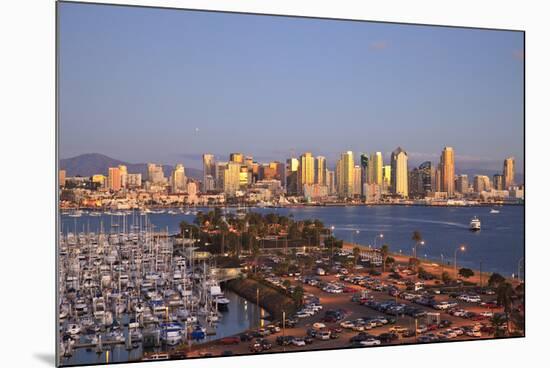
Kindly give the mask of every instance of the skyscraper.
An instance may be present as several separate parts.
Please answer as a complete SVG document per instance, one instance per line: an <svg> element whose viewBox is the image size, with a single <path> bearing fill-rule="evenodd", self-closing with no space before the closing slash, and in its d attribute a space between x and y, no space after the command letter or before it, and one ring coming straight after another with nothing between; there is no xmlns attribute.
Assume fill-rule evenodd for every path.
<svg viewBox="0 0 550 368"><path fill-rule="evenodd" d="M391 183L392 193L398 195L405 197L408 197L408 157L406 152L400 147L392 152L391 159Z"/></svg>
<svg viewBox="0 0 550 368"><path fill-rule="evenodd" d="M287 172L286 173L286 192L289 194L297 194L298 190L298 173L299 163L298 159L294 158L287 159L286 168Z"/></svg>
<svg viewBox="0 0 550 368"><path fill-rule="evenodd" d="M230 196L234 196L240 187L240 172L241 164L234 162L227 163L227 167L224 171L224 177L223 188L226 195Z"/></svg>
<svg viewBox="0 0 550 368"><path fill-rule="evenodd" d="M513 157L509 157L504 160L503 170L504 182L504 189L506 190L515 185L515 160Z"/></svg>
<svg viewBox="0 0 550 368"><path fill-rule="evenodd" d="M381 152L376 152L370 156L369 165L369 183L373 184L382 185L383 177L383 161Z"/></svg>
<svg viewBox="0 0 550 368"><path fill-rule="evenodd" d="M441 176L441 191L446 192L448 196L453 196L454 194L455 165L454 160L454 151L452 147L444 147L441 156L440 160Z"/></svg>
<svg viewBox="0 0 550 368"><path fill-rule="evenodd" d="M496 174L494 175L493 176L493 188L496 190L504 190L504 176L500 174Z"/></svg>
<svg viewBox="0 0 550 368"><path fill-rule="evenodd" d="M303 185L308 184L313 184L315 180L315 162L314 158L310 152L306 152L300 156L299 165L298 175L299 189L300 193L303 193Z"/></svg>
<svg viewBox="0 0 550 368"><path fill-rule="evenodd" d="M422 189L421 194L425 195L429 192L433 191L432 187L434 183L434 170L431 161L426 161L420 164L418 168L420 172Z"/></svg>
<svg viewBox="0 0 550 368"><path fill-rule="evenodd" d="M225 172L227 169L227 162L216 162L215 165L215 183L216 189L220 191L224 191L224 182Z"/></svg>
<svg viewBox="0 0 550 368"><path fill-rule="evenodd" d="M119 165L118 167L120 172L121 188L126 188L127 186L127 179L128 175L127 166L125 165Z"/></svg>
<svg viewBox="0 0 550 368"><path fill-rule="evenodd" d="M354 166L353 151L348 151L341 154L340 158L337 163L337 170L336 175L337 187L338 195L343 198L348 198L353 196L354 190Z"/></svg>
<svg viewBox="0 0 550 368"><path fill-rule="evenodd" d="M326 173L326 177L328 190L328 194L331 195L335 194L336 190L335 177L335 172L327 169Z"/></svg>
<svg viewBox="0 0 550 368"><path fill-rule="evenodd" d="M368 183L369 158L367 154L363 153L360 156L361 176L361 193L363 197L366 194L363 192L364 186L364 185Z"/></svg>
<svg viewBox="0 0 550 368"><path fill-rule="evenodd" d="M114 191L119 191L121 188L121 184L120 169L117 167L112 167L108 169L108 189Z"/></svg>
<svg viewBox="0 0 550 368"><path fill-rule="evenodd" d="M391 184L391 165L384 165L383 168L383 175L382 173L383 179L383 186L389 188Z"/></svg>
<svg viewBox="0 0 550 368"><path fill-rule="evenodd" d="M216 172L215 161L214 155L206 153L202 155L203 161L203 182L202 180L203 192L216 189L212 185L212 183L215 183Z"/></svg>
<svg viewBox="0 0 550 368"><path fill-rule="evenodd" d="M326 185L326 158L322 156L317 156L315 159L315 184L324 185Z"/></svg>
<svg viewBox="0 0 550 368"><path fill-rule="evenodd" d="M361 181L361 169L360 165L356 165L354 166L353 175L353 195L356 196L360 196L362 192Z"/></svg>
<svg viewBox="0 0 550 368"><path fill-rule="evenodd" d="M185 170L183 164L177 164L174 169L171 175L170 181L171 193L181 193L185 191L187 187L187 179L185 175Z"/></svg>

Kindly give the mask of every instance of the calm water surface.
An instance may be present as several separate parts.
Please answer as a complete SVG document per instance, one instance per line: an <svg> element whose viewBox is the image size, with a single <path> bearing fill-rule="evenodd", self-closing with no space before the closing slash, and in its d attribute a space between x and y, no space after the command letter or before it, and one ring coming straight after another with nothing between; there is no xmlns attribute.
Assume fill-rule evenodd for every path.
<svg viewBox="0 0 550 368"><path fill-rule="evenodd" d="M391 251L412 254L412 232L416 230L420 231L426 244L418 248L418 256L453 263L455 251L460 244L466 244L467 250L458 254L458 263L463 266L479 269L481 261L483 271L499 272L508 276L518 271L518 264L524 255L524 206L499 206L500 214L490 214L490 207L437 207L415 206L353 206L345 207L257 208L252 210L265 214L272 212L284 215L292 214L295 219L318 218L328 226L335 226L334 233L338 238L367 246L368 244L379 246L383 243L388 244ZM101 220L105 231L109 231L112 223L122 224L122 217L102 215L97 217L84 215L77 218L62 216L62 231L85 230L98 231ZM165 213L146 215L158 230L167 230L172 233L178 231L178 223L183 220L193 222L194 215L172 215ZM469 222L474 215L482 221L482 230L475 233L469 231ZM137 222L140 216L137 214L126 216L128 223ZM383 239L375 237L383 233Z"/></svg>

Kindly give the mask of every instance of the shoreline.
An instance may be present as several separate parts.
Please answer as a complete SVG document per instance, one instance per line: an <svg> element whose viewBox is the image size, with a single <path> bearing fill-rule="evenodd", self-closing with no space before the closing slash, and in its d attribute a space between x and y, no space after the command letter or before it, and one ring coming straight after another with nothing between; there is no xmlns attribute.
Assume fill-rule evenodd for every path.
<svg viewBox="0 0 550 368"><path fill-rule="evenodd" d="M437 278L441 276L442 272L448 272L451 278L455 280L455 270L454 265L443 263L440 261L425 259L418 257L419 262L419 266L423 267L425 271L433 275ZM458 279L461 279L467 282L473 283L479 286L480 280L480 276L479 269L476 269L464 266L457 262L457 271L463 268L469 268L473 271L474 275L466 279L462 279L459 275ZM395 259L395 264L408 264L410 258L413 258L412 255L408 255L392 252L388 252L388 255ZM360 244L353 244L344 242L342 249L352 251L354 247L368 249L368 246ZM487 286L489 278L493 272L481 271L481 282L484 287ZM497 272L513 285L519 284L520 282L517 278L513 278L504 274Z"/></svg>

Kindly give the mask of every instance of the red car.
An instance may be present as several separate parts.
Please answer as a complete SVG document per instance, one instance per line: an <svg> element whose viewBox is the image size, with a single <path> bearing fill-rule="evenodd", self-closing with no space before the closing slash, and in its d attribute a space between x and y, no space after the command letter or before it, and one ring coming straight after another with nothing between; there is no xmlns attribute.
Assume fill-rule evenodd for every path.
<svg viewBox="0 0 550 368"><path fill-rule="evenodd" d="M220 339L219 343L222 345L235 345L240 343L240 338L236 336L233 336L229 337L225 337L221 339Z"/></svg>
<svg viewBox="0 0 550 368"><path fill-rule="evenodd" d="M431 324L427 326L427 330L430 331L432 331L438 329L438 325L436 324Z"/></svg>
<svg viewBox="0 0 550 368"><path fill-rule="evenodd" d="M343 290L344 293L354 293L358 291L354 288L350 287L345 287Z"/></svg>

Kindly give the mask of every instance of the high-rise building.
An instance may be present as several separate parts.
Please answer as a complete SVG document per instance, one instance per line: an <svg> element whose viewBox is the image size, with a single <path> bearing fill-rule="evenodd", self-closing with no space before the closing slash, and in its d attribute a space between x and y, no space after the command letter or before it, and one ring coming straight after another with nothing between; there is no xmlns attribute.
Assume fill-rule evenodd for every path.
<svg viewBox="0 0 550 368"><path fill-rule="evenodd" d="M468 193L469 189L469 182L468 175L462 174L463 175L458 175L456 179L455 190L460 193L464 194Z"/></svg>
<svg viewBox="0 0 550 368"><path fill-rule="evenodd" d="M399 195L403 197L408 197L408 156L406 152L400 147L392 152L391 159L391 189L393 194Z"/></svg>
<svg viewBox="0 0 550 368"><path fill-rule="evenodd" d="M348 151L341 154L340 158L337 163L336 176L337 189L338 195L342 198L348 198L353 196L354 190L354 160L352 151Z"/></svg>
<svg viewBox="0 0 550 368"><path fill-rule="evenodd" d="M326 185L326 158L322 156L317 156L315 159L315 178L314 182L317 184L322 185Z"/></svg>
<svg viewBox="0 0 550 368"><path fill-rule="evenodd" d="M232 162L242 164L244 164L244 155L241 153L230 153L229 157L229 161Z"/></svg>
<svg viewBox="0 0 550 368"><path fill-rule="evenodd" d="M223 186L225 194L229 196L234 196L240 188L240 174L241 164L236 162L227 162L227 167L224 171L224 177Z"/></svg>
<svg viewBox="0 0 550 368"><path fill-rule="evenodd" d="M335 176L335 172L327 169L326 174L327 186L329 195L334 195L336 192Z"/></svg>
<svg viewBox="0 0 550 368"><path fill-rule="evenodd" d="M509 157L504 160L503 170L504 188L506 190L515 185L515 160L513 157Z"/></svg>
<svg viewBox="0 0 550 368"><path fill-rule="evenodd" d="M148 181L152 184L165 184L166 182L166 178L165 178L163 170L162 165L158 165L153 163L149 163L147 164L148 176Z"/></svg>
<svg viewBox="0 0 550 368"><path fill-rule="evenodd" d="M303 185L308 184L313 184L315 180L315 162L314 158L310 152L306 152L300 156L300 160L298 174L299 192L303 194Z"/></svg>
<svg viewBox="0 0 550 368"><path fill-rule="evenodd" d="M224 187L224 182L225 172L227 168L227 162L216 162L215 165L216 170L215 175L215 183L216 189L220 191L224 191L225 185Z"/></svg>
<svg viewBox="0 0 550 368"><path fill-rule="evenodd" d="M479 193L483 192L484 191L489 191L491 188L491 182L488 176L482 175L477 175L474 177L473 184L473 188L474 192Z"/></svg>
<svg viewBox="0 0 550 368"><path fill-rule="evenodd" d="M361 181L361 166L359 165L355 165L353 171L353 195L356 196L360 196L362 192Z"/></svg>
<svg viewBox="0 0 550 368"><path fill-rule="evenodd" d="M286 166L286 190L287 194L293 195L298 193L298 175L299 163L298 159L294 158L288 158Z"/></svg>
<svg viewBox="0 0 550 368"><path fill-rule="evenodd" d="M174 169L171 175L170 181L171 193L182 193L186 191L187 185L187 179L185 175L185 170L183 164L177 164Z"/></svg>
<svg viewBox="0 0 550 368"><path fill-rule="evenodd" d="M63 187L65 186L66 178L66 170L59 170L59 179L58 177L59 182L59 186Z"/></svg>
<svg viewBox="0 0 550 368"><path fill-rule="evenodd" d="M106 189L107 181L107 177L101 174L96 174L92 176L92 183L96 184L98 188L104 189L105 187Z"/></svg>
<svg viewBox="0 0 550 368"><path fill-rule="evenodd" d="M382 185L383 177L383 161L381 152L376 152L370 156L369 165L369 183L378 185Z"/></svg>
<svg viewBox="0 0 550 368"><path fill-rule="evenodd" d="M493 176L493 188L496 190L504 190L504 176L501 174L496 174L494 175Z"/></svg>
<svg viewBox="0 0 550 368"><path fill-rule="evenodd" d="M428 192L433 192L434 178L434 171L432 163L430 161L426 161L421 163L418 168L420 172L422 189L421 192L425 196Z"/></svg>
<svg viewBox="0 0 550 368"><path fill-rule="evenodd" d="M213 154L206 153L202 155L203 161L203 175L202 188L203 192L214 190L216 188L211 184L215 183L216 172L215 159Z"/></svg>
<svg viewBox="0 0 550 368"><path fill-rule="evenodd" d="M420 197L424 196L423 179L422 175L422 171L418 168L413 168L409 173L409 180L408 184L409 194L412 197Z"/></svg>
<svg viewBox="0 0 550 368"><path fill-rule="evenodd" d="M440 162L437 166L437 167L434 172L434 184L435 192L442 192L442 188L441 177L442 179L441 170L441 166Z"/></svg>
<svg viewBox="0 0 550 368"><path fill-rule="evenodd" d="M127 179L128 173L127 166L125 165L119 165L118 167L120 172L121 186L121 188L127 188Z"/></svg>
<svg viewBox="0 0 550 368"><path fill-rule="evenodd" d="M113 167L108 169L108 189L114 191L119 191L121 188L121 180L120 169L117 167Z"/></svg>
<svg viewBox="0 0 550 368"><path fill-rule="evenodd" d="M364 185L368 183L369 163L369 158L367 154L363 153L360 156L361 176L361 191L362 189L361 195L365 197L364 189Z"/></svg>
<svg viewBox="0 0 550 368"><path fill-rule="evenodd" d="M389 188L391 184L391 165L384 165L383 168L383 175L382 173L383 179L383 187L385 187Z"/></svg>
<svg viewBox="0 0 550 368"><path fill-rule="evenodd" d="M441 156L440 160L441 178L441 191L446 192L449 197L454 195L455 166L454 153L453 147L444 147Z"/></svg>

